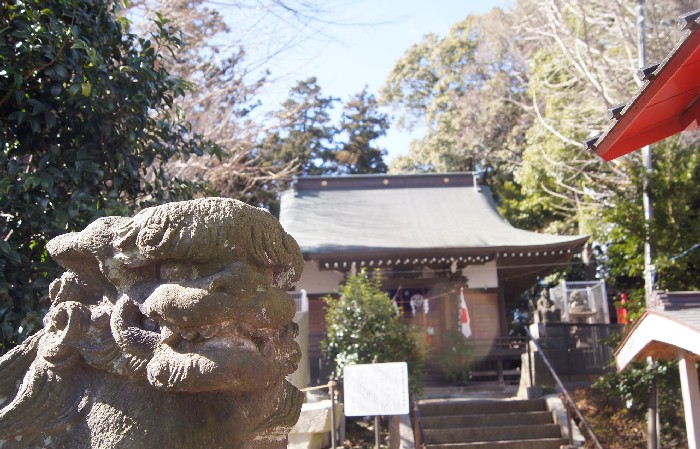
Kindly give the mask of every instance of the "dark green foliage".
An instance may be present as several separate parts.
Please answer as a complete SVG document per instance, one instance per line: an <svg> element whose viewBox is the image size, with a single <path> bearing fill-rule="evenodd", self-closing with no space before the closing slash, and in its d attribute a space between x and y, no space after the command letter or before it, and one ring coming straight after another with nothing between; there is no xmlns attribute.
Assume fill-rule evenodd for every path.
<svg viewBox="0 0 700 449"><path fill-rule="evenodd" d="M676 361L659 361L651 364L643 362L635 362L626 370L619 373L612 372L603 376L596 381L594 387L622 400L629 409L641 417L645 414L648 400L649 385L655 380L660 391L664 392L660 397L660 406L662 410L672 410L682 406L682 401L680 393L680 378Z"/></svg>
<svg viewBox="0 0 700 449"><path fill-rule="evenodd" d="M697 246L700 242L700 150L699 146L681 146L677 137L655 147L654 154L654 175L651 183L652 199L655 203L654 212L652 241L655 246L655 263L657 267L657 282L661 288L671 290L700 290L700 279L697 274L700 270L700 251Z"/></svg>
<svg viewBox="0 0 700 449"><path fill-rule="evenodd" d="M324 96L314 77L296 83L291 90L288 98L274 116L275 123L252 153L260 159L263 168L278 169L291 166L291 175L324 175L386 173L387 167L383 159L386 154L385 150L376 148L374 142L385 134L389 124L386 114L379 111L376 99L365 91L354 96L344 105L340 123L334 123L332 119L333 107L340 99ZM279 193L289 188L290 176L285 179L278 178L268 182L256 192L256 200L270 210L275 215L279 214Z"/></svg>
<svg viewBox="0 0 700 449"><path fill-rule="evenodd" d="M399 127L412 128L419 124L424 127L423 137L411 143L408 153L392 161L392 169L413 172L435 172L473 170L482 172L495 179L494 186L503 178L512 178L513 167L519 165L524 133L531 118L520 105L531 100L526 95L527 68L519 52L513 29L515 17L495 7L490 13L478 16L470 15L452 26L447 36L428 34L407 50L394 66L382 91L382 101L396 108Z"/></svg>
<svg viewBox="0 0 700 449"><path fill-rule="evenodd" d="M272 165L283 165L294 162L299 164L298 173L306 175L318 175L327 174L330 169L329 163L332 158L332 148L335 131L331 123L331 111L337 99L323 96L315 77L299 82L291 89L289 98L282 104L282 110L276 114L278 122L277 127L269 133L260 146L260 150L264 158Z"/></svg>
<svg viewBox="0 0 700 449"><path fill-rule="evenodd" d="M640 411L629 409L621 398L601 388L591 388L572 391L572 397L594 431L601 445L607 449L647 448L647 427L645 416ZM669 410L671 414L671 420L662 419L660 448L668 449L684 449L688 447L686 440L682 409ZM586 448L597 448L592 440L588 440L584 446ZM582 433L586 435L585 429L579 423Z"/></svg>
<svg viewBox="0 0 700 449"><path fill-rule="evenodd" d="M656 287L665 290L700 290L700 280L697 275L700 265L700 249L696 245L700 242L700 153L695 145L681 145L678 136L653 146L654 171L650 181L653 213L651 231L652 250L656 267ZM625 189L619 189L611 199L611 207L603 210L602 221L608 225L601 228L599 239L607 242L602 260L605 274L618 291L627 291L633 301L643 304L643 248L645 231L642 205L643 167L631 157L623 162L632 166L627 169L633 174Z"/></svg>
<svg viewBox="0 0 700 449"><path fill-rule="evenodd" d="M685 431L682 399L680 385L680 380L677 362L673 361L659 361L652 364L642 363L634 363L625 370L619 373L614 372L604 375L594 383L593 390L608 401L617 404L618 410L624 407L626 415L631 422L637 422L642 428L645 424L650 385L655 381L657 386L659 402L659 413L661 428L661 447L688 447L683 444ZM609 420L604 415L603 424L598 432L605 432L604 427Z"/></svg>
<svg viewBox="0 0 700 449"><path fill-rule="evenodd" d="M323 350L327 357L336 364L335 377L342 380L343 370L346 365L405 361L408 365L410 390L414 393L420 392L425 355L415 332L402 321L390 298L381 288L381 280L375 271L375 277L370 277L368 271L364 270L355 276L349 276L346 283L339 288L339 298L325 297L327 306L326 319L327 337L322 343Z"/></svg>
<svg viewBox="0 0 700 449"><path fill-rule="evenodd" d="M473 349L469 344L467 340L460 332L454 331L449 331L445 336L445 347L439 352L438 357L440 362L440 366L446 378L451 384L464 385L470 381L471 373L471 367L473 360Z"/></svg>
<svg viewBox="0 0 700 449"><path fill-rule="evenodd" d="M374 96L368 93L365 89L345 104L340 128L340 132L346 135L347 141L341 144L334 157L340 173L357 174L386 173L387 167L383 159L387 151L372 146L375 140L385 135L389 125L388 117L378 110L378 104Z"/></svg>
<svg viewBox="0 0 700 449"><path fill-rule="evenodd" d="M557 214L550 209L537 197L533 195L526 195L519 184L505 175L499 179L493 179L490 183L495 201L501 213L512 226L521 229L535 230L544 229L551 222L557 218Z"/></svg>
<svg viewBox="0 0 700 449"><path fill-rule="evenodd" d="M45 251L46 242L57 235L81 228L99 216L128 214L135 209L159 202L190 197L199 186L169 178L162 165L173 158L218 151L217 147L194 134L172 106L187 91L188 83L168 73L161 63L162 57L178 47L180 40L162 17L157 20L155 30L147 39L128 33L128 21L118 15L118 5L110 0L10 0L0 4L0 212L0 312L2 316L2 352L38 329L47 306L47 285L59 272Z"/></svg>

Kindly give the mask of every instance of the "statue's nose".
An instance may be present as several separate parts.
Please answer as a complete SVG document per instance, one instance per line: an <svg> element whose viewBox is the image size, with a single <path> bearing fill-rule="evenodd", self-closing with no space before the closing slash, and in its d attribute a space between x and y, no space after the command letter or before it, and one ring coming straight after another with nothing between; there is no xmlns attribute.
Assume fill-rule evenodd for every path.
<svg viewBox="0 0 700 449"><path fill-rule="evenodd" d="M251 279L242 277L232 273L217 273L209 278L207 284L206 288L209 292L216 293L224 293L236 296L242 296L246 297L252 294L256 291L256 283Z"/></svg>
<svg viewBox="0 0 700 449"><path fill-rule="evenodd" d="M296 306L291 296L284 291L273 287L264 292L260 292L254 296L254 307L247 310L242 310L239 316L239 319L252 325L269 328L277 328L287 324L292 321L296 311Z"/></svg>
<svg viewBox="0 0 700 449"><path fill-rule="evenodd" d="M247 264L235 264L229 268L213 274L204 279L207 289L211 292L217 292L226 293L238 296L247 296L261 290L266 290L265 281L264 277Z"/></svg>

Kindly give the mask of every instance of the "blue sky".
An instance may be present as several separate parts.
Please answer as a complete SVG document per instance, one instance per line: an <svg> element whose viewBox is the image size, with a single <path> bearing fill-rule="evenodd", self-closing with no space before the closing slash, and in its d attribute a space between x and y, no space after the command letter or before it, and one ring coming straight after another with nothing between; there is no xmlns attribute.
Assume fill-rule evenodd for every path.
<svg viewBox="0 0 700 449"><path fill-rule="evenodd" d="M386 79L395 62L413 44L419 42L424 35L431 32L443 36L448 33L451 25L471 14L480 14L488 11L495 6L506 7L510 2L506 0L349 0L344 3L331 3L331 8L322 17L327 23L312 23L306 31L289 34L274 24L268 29L278 38L278 42L258 45L257 50L273 51L280 46L280 42L292 41L293 45L266 63L275 81L267 92L265 102L274 107L284 100L290 87L298 80L316 76L325 96L337 97L344 101L362 90L365 85L376 95ZM389 151L389 160L395 156L406 152L411 136L393 129L379 144ZM264 35L259 21L249 29L253 34Z"/></svg>

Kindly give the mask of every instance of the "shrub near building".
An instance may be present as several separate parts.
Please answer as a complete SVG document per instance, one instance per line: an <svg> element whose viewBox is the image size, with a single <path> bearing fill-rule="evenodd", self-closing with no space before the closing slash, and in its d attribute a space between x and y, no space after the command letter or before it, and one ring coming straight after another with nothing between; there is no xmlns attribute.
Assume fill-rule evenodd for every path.
<svg viewBox="0 0 700 449"><path fill-rule="evenodd" d="M412 394L420 393L425 355L425 351L415 330L401 320L401 314L394 306L389 296L381 288L380 274L376 270L371 277L365 269L356 275L350 275L345 284L338 289L339 298L328 296L323 299L327 305L326 316L327 337L322 343L323 350L327 357L335 363L335 378L341 380L345 365L407 361L409 374L409 387Z"/></svg>

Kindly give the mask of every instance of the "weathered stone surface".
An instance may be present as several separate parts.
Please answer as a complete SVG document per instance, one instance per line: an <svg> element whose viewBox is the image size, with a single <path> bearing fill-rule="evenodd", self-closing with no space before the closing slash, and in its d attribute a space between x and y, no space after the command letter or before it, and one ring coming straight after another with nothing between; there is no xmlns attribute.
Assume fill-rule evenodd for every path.
<svg viewBox="0 0 700 449"><path fill-rule="evenodd" d="M144 210L132 218L110 217L97 220L82 231L54 238L47 247L52 257L68 271L50 286L51 308L44 321L44 329L0 359L0 444L1 448L126 448L130 449L175 448L284 448L287 434L297 420L304 395L283 379L295 370L300 357L299 347L293 340L298 330L292 319L295 313L294 301L285 292L300 277L303 261L297 244L268 212L229 199L211 198L169 204Z"/></svg>
<svg viewBox="0 0 700 449"><path fill-rule="evenodd" d="M332 426L331 412L332 406L332 402L330 399L317 402L303 404L300 417L296 424L291 430L289 436L289 449L321 449L324 445L325 441L330 434ZM336 427L341 422L341 418L343 414L343 404L335 402L335 419Z"/></svg>

